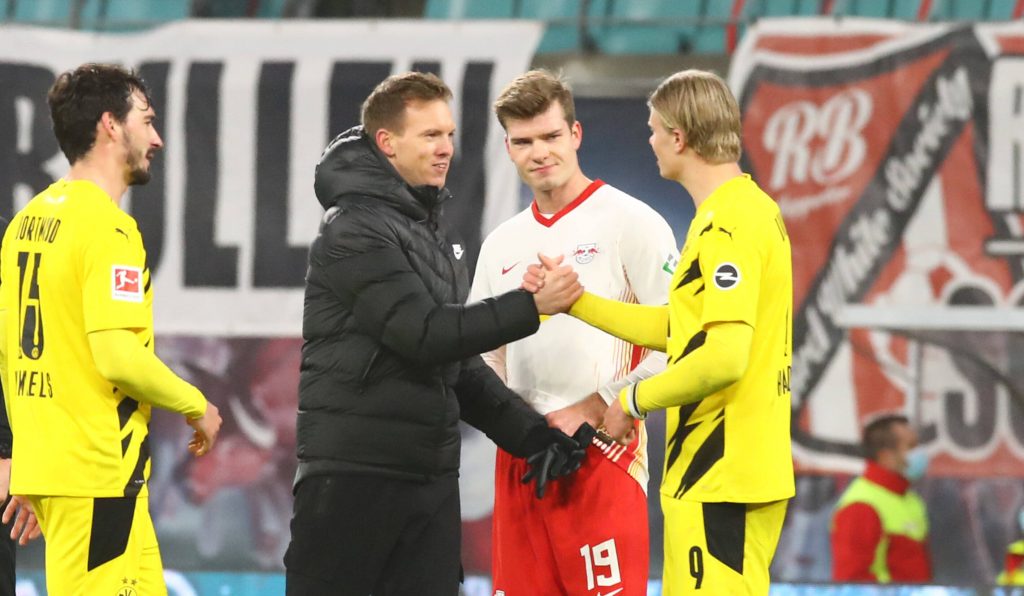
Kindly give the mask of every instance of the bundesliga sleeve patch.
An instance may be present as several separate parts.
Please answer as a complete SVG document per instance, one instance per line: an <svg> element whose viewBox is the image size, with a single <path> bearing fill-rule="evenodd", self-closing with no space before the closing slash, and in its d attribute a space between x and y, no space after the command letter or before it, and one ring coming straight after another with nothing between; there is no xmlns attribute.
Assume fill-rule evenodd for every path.
<svg viewBox="0 0 1024 596"><path fill-rule="evenodd" d="M731 263L722 263L716 269L713 276L714 283L717 288L721 290L730 290L737 286L741 279L740 273L737 266Z"/></svg>
<svg viewBox="0 0 1024 596"><path fill-rule="evenodd" d="M662 265L662 270L669 274L674 274L675 270L678 266L678 258L674 253L669 253L665 261Z"/></svg>
<svg viewBox="0 0 1024 596"><path fill-rule="evenodd" d="M114 265L112 268L112 298L116 300L132 302L142 302L144 297L141 268L121 265Z"/></svg>

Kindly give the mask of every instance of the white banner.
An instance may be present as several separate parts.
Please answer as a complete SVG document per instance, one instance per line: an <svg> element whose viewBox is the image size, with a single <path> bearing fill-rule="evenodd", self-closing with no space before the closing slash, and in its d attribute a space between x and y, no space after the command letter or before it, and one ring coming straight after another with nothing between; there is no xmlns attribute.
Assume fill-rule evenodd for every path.
<svg viewBox="0 0 1024 596"><path fill-rule="evenodd" d="M456 158L448 183L456 198L447 207L449 220L474 247L482 234L517 210L519 181L504 149L502 132L489 107L504 84L528 67L543 28L532 22L489 22L359 21L305 22L180 22L142 34L96 34L0 25L0 198L0 214L9 215L68 168L52 134L44 95L57 74L87 61L117 62L139 69L150 86L166 150L155 160L153 180L146 186L135 188L124 205L139 221L147 246L150 267L156 272L156 330L165 334L254 336L296 336L300 334L306 254L323 212L312 191L313 168L330 137L359 122L359 105L373 87L387 75L412 69L437 72L455 92L452 106L457 125Z"/></svg>

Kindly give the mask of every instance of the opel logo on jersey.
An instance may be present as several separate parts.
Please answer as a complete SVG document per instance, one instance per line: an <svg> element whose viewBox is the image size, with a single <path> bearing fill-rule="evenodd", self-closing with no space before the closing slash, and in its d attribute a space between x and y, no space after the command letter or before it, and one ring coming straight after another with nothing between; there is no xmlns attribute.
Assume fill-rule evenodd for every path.
<svg viewBox="0 0 1024 596"><path fill-rule="evenodd" d="M579 244L573 253L575 260L578 264L589 264L599 252L596 243L588 243L586 244Z"/></svg>
<svg viewBox="0 0 1024 596"><path fill-rule="evenodd" d="M738 268L732 263L722 263L716 269L713 276L715 286L721 290L729 290L735 287L739 283L741 278Z"/></svg>

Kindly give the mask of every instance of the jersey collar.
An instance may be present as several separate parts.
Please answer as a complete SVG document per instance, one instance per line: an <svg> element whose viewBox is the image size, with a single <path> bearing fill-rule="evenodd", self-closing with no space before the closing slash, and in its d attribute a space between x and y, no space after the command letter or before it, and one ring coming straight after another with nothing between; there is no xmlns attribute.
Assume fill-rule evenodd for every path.
<svg viewBox="0 0 1024 596"><path fill-rule="evenodd" d="M540 213L535 199L531 205L531 210L536 221L546 227L551 227L560 219L576 208L592 195L595 191L605 184L601 179L595 179L579 196L555 214L549 218Z"/></svg>

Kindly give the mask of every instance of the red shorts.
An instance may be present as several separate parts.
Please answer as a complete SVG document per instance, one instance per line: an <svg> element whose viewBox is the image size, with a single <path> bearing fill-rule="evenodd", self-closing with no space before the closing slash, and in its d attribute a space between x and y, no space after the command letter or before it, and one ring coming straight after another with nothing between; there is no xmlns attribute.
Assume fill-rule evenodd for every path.
<svg viewBox="0 0 1024 596"><path fill-rule="evenodd" d="M590 445L584 464L576 474L549 483L543 500L535 497L533 484L523 484L519 481L528 468L526 462L499 449L496 464L496 489L493 519L493 572L495 596L585 595L590 596L623 596L646 595L649 563L649 533L646 495L639 483L621 467L611 461L596 446Z"/></svg>

